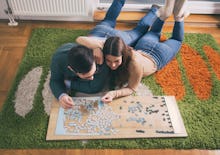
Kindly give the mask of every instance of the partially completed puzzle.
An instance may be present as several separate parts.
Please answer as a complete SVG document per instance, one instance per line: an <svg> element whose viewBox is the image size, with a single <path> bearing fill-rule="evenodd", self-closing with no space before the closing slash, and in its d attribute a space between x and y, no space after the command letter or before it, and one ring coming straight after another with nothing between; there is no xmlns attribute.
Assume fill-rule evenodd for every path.
<svg viewBox="0 0 220 155"><path fill-rule="evenodd" d="M49 122L47 136L46 140L83 139L97 139L130 138L136 138L159 137L186 137L187 135L175 98L172 96L130 96L117 99L112 102L108 104L102 103L99 97L75 97L73 98L75 105L72 109L64 109L60 107L58 103L54 103L52 108Z"/></svg>

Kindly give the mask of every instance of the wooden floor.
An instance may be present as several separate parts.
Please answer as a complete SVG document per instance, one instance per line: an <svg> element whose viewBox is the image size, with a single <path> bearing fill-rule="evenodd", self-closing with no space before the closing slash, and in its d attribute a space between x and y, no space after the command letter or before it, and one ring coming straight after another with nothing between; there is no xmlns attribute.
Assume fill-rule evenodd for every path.
<svg viewBox="0 0 220 155"><path fill-rule="evenodd" d="M6 98L9 90L16 74L18 67L21 61L24 54L24 50L28 42L32 29L41 27L48 28L56 28L79 29L92 29L96 24L96 22L57 22L35 21L19 21L19 25L16 27L10 27L7 25L8 21L0 21L0 87L0 109L1 109ZM220 150L172 150L168 149L162 150L113 150L110 149L106 150L90 150L86 149L78 150L79 149L72 150L60 149L48 150L34 149L32 150L0 150L0 155L10 155L43 154L60 154L64 155L73 154L82 154L111 155L115 154L119 155L140 154L146 154L169 155L173 154L184 155L215 155L220 154ZM202 15L191 15L189 19L186 21L185 28L186 33L210 33L216 40L220 46L220 15L216 16ZM125 30L135 27L136 21L144 14L136 14L136 17L132 13L133 17L126 21L124 16L120 16L119 20L120 20L116 27L118 29ZM171 32L172 28L172 20L171 18L164 28L164 32ZM97 21L103 19L102 13L98 14L94 17Z"/></svg>
<svg viewBox="0 0 220 155"><path fill-rule="evenodd" d="M167 149L161 150L163 149L154 150L156 149L148 150L143 150L137 149L133 150L113 149L104 149L100 150L96 149L49 149L51 150L43 149L35 149L25 150L21 149L23 150L0 150L0 154L3 155L220 155L220 151L200 150L175 150Z"/></svg>

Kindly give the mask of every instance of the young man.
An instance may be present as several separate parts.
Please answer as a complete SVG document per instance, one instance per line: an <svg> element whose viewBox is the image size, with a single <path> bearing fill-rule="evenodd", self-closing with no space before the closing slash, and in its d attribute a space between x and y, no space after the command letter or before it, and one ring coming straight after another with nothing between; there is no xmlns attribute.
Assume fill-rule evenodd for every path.
<svg viewBox="0 0 220 155"><path fill-rule="evenodd" d="M66 109L71 108L74 104L72 99L73 98L69 96L68 92L73 90L78 92L89 93L96 93L102 90L105 84L108 74L109 69L104 63L101 65L96 64L93 54L93 50L75 43L67 43L58 48L52 58L51 67L50 66L51 72L50 87L54 95L58 100L61 106Z"/></svg>

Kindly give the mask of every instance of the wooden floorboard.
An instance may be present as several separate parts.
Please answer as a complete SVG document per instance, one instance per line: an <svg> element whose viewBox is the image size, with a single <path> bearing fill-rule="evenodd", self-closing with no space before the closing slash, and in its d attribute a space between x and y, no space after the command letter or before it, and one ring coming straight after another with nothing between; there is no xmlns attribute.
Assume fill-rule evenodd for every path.
<svg viewBox="0 0 220 155"><path fill-rule="evenodd" d="M1 86L0 90L3 91L9 90L10 88L10 86L13 81L20 63L23 56L24 50L24 48L16 47L5 47L1 53L0 51L0 56L2 60L0 63L0 71L1 69L0 75L1 79L0 80ZM8 68L9 66L10 68L10 69Z"/></svg>
<svg viewBox="0 0 220 155"><path fill-rule="evenodd" d="M195 150L197 149L189 150L183 150L163 149L149 149L151 150L135 149L128 150L124 149L48 149L19 149L20 150L16 149L12 150L0 150L1 155L40 155L38 154L45 155L219 155L220 153L220 151L216 150L215 151L207 150Z"/></svg>
<svg viewBox="0 0 220 155"><path fill-rule="evenodd" d="M103 13L94 15L100 17L95 17L96 22L60 22L38 21L19 21L19 25L16 27L10 27L7 25L8 21L0 21L0 86L1 84L0 93L0 109L1 109L6 98L8 92L15 77L17 70L22 58L32 30L35 28L54 28L77 29L84 29L88 30L93 28L97 23L97 22L103 18ZM40 154L67 155L71 154L82 155L86 154L107 155L134 155L150 154L161 155L169 155L173 154L180 155L220 155L220 150L179 150L167 149L137 150L130 150L118 149L120 150L103 149L99 150L95 149L11 149L4 149L0 151L0 155L25 155L30 154L35 155ZM220 15L216 16L208 15L197 15L191 16L186 20L185 29L185 33L208 33L212 35L220 46L220 29L218 25L220 25ZM119 18L116 28L122 30L127 30L133 28L136 24L139 19L145 14L143 13L123 13ZM163 32L172 32L172 22L174 21L170 18L164 28Z"/></svg>

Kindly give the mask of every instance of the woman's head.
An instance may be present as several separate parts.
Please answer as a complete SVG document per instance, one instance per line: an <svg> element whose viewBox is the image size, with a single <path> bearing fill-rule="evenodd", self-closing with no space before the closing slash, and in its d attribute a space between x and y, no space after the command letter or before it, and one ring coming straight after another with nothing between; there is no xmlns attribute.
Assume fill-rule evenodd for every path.
<svg viewBox="0 0 220 155"><path fill-rule="evenodd" d="M126 50L126 46L122 39L121 39L118 37L111 37L107 39L105 43L103 48L103 52L106 62L106 63L112 70L116 70L122 63L123 59L123 56Z"/></svg>
<svg viewBox="0 0 220 155"><path fill-rule="evenodd" d="M105 58L106 63L114 72L114 74L116 82L117 85L121 86L127 82L129 76L128 67L129 64L132 56L131 47L127 46L121 38L117 37L109 37L105 42L103 49L103 53Z"/></svg>

